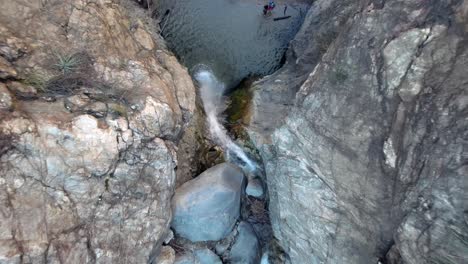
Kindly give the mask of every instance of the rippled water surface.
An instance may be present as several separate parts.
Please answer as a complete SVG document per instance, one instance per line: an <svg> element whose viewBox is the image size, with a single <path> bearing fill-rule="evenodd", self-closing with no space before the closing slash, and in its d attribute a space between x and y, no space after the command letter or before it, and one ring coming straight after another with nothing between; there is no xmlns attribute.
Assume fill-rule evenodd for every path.
<svg viewBox="0 0 468 264"><path fill-rule="evenodd" d="M275 17L283 16L284 5L278 5L271 16L265 18L262 13L263 4L256 1L237 0L163 0L159 2L159 10L170 10L169 14L165 16L161 23L162 33L171 49L177 54L182 62L190 69L199 64L204 64L212 68L217 77L229 87L237 85L239 81L250 74L265 75L271 73L278 68L289 41L294 37L300 26L307 9L306 5L297 4L288 6L287 13L291 18L274 22Z"/></svg>

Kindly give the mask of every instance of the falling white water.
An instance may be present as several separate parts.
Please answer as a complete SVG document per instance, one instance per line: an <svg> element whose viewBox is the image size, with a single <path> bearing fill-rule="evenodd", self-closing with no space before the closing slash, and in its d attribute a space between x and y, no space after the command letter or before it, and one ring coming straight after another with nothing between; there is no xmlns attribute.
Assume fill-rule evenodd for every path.
<svg viewBox="0 0 468 264"><path fill-rule="evenodd" d="M198 81L200 88L200 93L206 114L210 132L215 141L217 141L224 148L227 153L232 153L245 164L245 168L253 172L256 168L255 163L249 159L242 149L236 144L232 140L227 134L225 129L221 124L219 120L219 116L223 111L225 107L223 99L223 94L225 89L225 85L217 79L211 70L206 65L199 65L194 73L194 78Z"/></svg>

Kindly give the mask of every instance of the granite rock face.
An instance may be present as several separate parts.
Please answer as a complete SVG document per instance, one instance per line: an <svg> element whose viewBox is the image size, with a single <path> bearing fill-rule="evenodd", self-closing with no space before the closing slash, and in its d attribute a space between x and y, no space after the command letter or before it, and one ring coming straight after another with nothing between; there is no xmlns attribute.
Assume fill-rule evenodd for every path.
<svg viewBox="0 0 468 264"><path fill-rule="evenodd" d="M170 201L175 185L176 149L186 122L189 122L195 108L195 89L187 72L166 49L149 24L131 15L133 2L108 0L84 1L79 0L25 1L1 1L0 24L0 263L146 263L158 256L170 225L171 215ZM162 251L172 263L174 257L166 248Z"/></svg>
<svg viewBox="0 0 468 264"><path fill-rule="evenodd" d="M285 66L276 73L254 84L251 124L249 134L260 151L265 164L270 201L270 215L275 235L294 263L376 263L381 260L390 263L464 263L468 261L467 241L468 233L468 166L468 90L466 70L468 59L467 1L416 1L411 0L361 1L318 1L314 2L301 30L291 44Z"/></svg>
<svg viewBox="0 0 468 264"><path fill-rule="evenodd" d="M173 210L173 219L172 226L175 233L193 242L204 241L216 241L224 238L229 234L239 218L241 198L244 182L244 176L241 170L237 167L228 163L222 163L207 170L194 179L189 181L177 188L174 196L172 200Z"/></svg>

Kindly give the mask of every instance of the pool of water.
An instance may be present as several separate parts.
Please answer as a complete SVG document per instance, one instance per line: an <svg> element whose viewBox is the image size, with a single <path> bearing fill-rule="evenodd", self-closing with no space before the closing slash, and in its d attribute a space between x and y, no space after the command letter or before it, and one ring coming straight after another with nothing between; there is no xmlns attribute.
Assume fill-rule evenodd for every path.
<svg viewBox="0 0 468 264"><path fill-rule="evenodd" d="M236 0L159 0L156 8L160 10L169 10L168 14L164 16L161 22L162 35L166 40L170 49L179 57L180 61L190 69L199 64L208 65L213 71L218 79L226 84L228 88L234 87L244 78L250 75L267 75L279 68L283 56L289 42L295 35L299 29L309 6L302 4L288 4L287 15L292 16L287 19L275 21L274 18L283 17L284 5L278 4L272 15L265 18L262 12L264 3L258 1Z"/></svg>

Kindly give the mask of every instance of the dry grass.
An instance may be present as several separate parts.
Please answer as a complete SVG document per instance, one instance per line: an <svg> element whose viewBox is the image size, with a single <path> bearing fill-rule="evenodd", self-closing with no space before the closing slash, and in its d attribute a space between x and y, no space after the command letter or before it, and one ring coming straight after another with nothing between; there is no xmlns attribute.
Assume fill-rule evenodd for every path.
<svg viewBox="0 0 468 264"><path fill-rule="evenodd" d="M269 216L269 212L266 208L266 205L264 201L253 198L247 197L248 202L250 207L251 214L248 219L252 222L262 224L269 224L270 222Z"/></svg>
<svg viewBox="0 0 468 264"><path fill-rule="evenodd" d="M176 253L176 255L181 255L187 251L187 250L183 245L178 243L176 239L172 239L169 243L168 245L172 247Z"/></svg>
<svg viewBox="0 0 468 264"><path fill-rule="evenodd" d="M115 114L123 117L127 117L128 115L128 107L127 109L126 105L117 103L111 103L113 104L109 104L109 111Z"/></svg>

